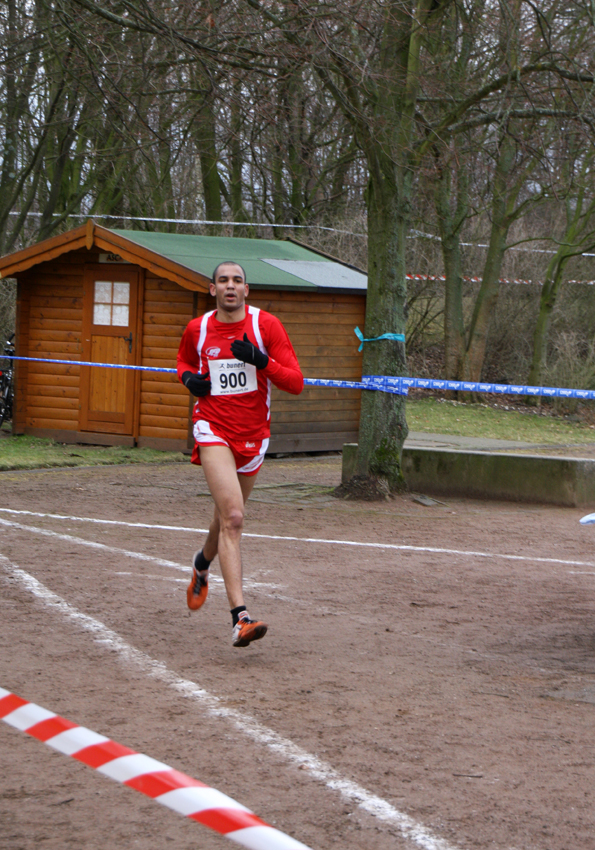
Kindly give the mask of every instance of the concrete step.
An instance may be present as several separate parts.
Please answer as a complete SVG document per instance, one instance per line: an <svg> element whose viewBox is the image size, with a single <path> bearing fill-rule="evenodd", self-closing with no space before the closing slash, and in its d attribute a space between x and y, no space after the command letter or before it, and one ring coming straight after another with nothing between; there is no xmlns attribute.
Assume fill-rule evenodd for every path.
<svg viewBox="0 0 595 850"><path fill-rule="evenodd" d="M403 474L410 490L441 496L457 496L575 506L595 505L595 460L590 458L552 456L519 451L518 443L514 445L514 452L507 446L492 447L491 451L479 451L468 448L452 448L442 445L420 445L409 438L403 450L402 461ZM355 472L357 443L343 445L342 481L345 485ZM509 443L509 441L488 441L492 443ZM439 438L445 435L424 435ZM466 441L474 438L457 438Z"/></svg>

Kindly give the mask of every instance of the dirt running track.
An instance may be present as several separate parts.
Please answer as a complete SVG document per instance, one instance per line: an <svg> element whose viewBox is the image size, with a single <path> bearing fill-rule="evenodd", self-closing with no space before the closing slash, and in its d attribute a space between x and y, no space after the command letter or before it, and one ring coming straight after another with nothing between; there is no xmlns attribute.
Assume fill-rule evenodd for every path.
<svg viewBox="0 0 595 850"><path fill-rule="evenodd" d="M427 508L406 497L378 505L338 502L327 491L340 479L339 457L267 460L250 504L246 531L300 540L246 538L243 546L250 612L270 622L268 637L247 649L232 649L229 615L221 583L214 581L206 609L190 615L185 606L186 575L175 564L187 565L200 539L194 533L0 512L0 686L216 787L314 850L501 848L520 850L588 850L595 847L595 530L577 523L584 510L458 500ZM226 839L0 723L0 847L4 850L131 850L232 847ZM2 508L135 523L205 528L211 511L201 472L187 464L0 473ZM73 613L88 614L119 635L120 644L84 629ZM16 566L71 605L59 608L38 596ZM308 542L305 538L418 546L422 551ZM357 801L362 788L378 799L364 809ZM179 691L179 679L197 684L194 697ZM96 541L109 548L91 548L83 542ZM459 552L424 552L426 546ZM155 674L149 659L162 663Z"/></svg>

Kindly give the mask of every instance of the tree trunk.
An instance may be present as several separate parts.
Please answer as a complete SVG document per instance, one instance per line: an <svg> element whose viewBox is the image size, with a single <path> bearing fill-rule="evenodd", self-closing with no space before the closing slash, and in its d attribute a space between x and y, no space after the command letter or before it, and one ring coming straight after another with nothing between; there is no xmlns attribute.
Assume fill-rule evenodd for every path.
<svg viewBox="0 0 595 850"><path fill-rule="evenodd" d="M445 273L444 339L445 343L444 366L446 379L456 379L460 373L465 347L465 333L463 307L463 287L462 264L459 236L460 230L468 215L468 180L464 168L447 162L441 169L439 178L436 182L434 195ZM453 192L452 181L452 168L457 168L455 207L453 212L452 203Z"/></svg>
<svg viewBox="0 0 595 850"><path fill-rule="evenodd" d="M578 195L566 199L566 227L556 254L550 260L540 298L540 306L533 339L533 351L531 367L528 379L530 384L541 385L547 357L547 344L550 321L562 283L563 271L571 257L592 250L594 233L592 227L585 232L591 223L595 205L595 200L591 199L585 209L585 185L579 187ZM581 149L577 154L583 161L583 176L587 177L592 167L592 157L586 157ZM571 170L573 159L569 157L569 170Z"/></svg>
<svg viewBox="0 0 595 850"><path fill-rule="evenodd" d="M419 64L425 24L434 0L421 0L413 17L397 2L387 5L384 30L380 51L380 61L384 76L378 89L372 126L363 127L359 115L354 122L354 129L366 154L369 170L367 199L369 260L366 308L365 338L374 338L386 333L405 333L406 281L406 238L410 222L413 172L411 157L415 127L416 100L419 88ZM363 391L355 475L349 485L351 493L368 499L406 489L401 467L402 447L408 431L405 415L404 396L378 391ZM403 375L406 364L405 344L391 339L364 343L363 374L396 376Z"/></svg>
<svg viewBox="0 0 595 850"><path fill-rule="evenodd" d="M406 296L405 257L408 218L400 209L394 194L371 177L368 189L368 233L369 241L368 292L366 306L365 337L376 337L387 332L404 333ZM362 401L356 470L359 477L372 479L370 497L374 496L374 478L387 483L389 492L397 492L405 488L401 467L402 446L408 432L405 415L405 401L403 396L377 391L362 391ZM363 343L363 373L375 375L404 375L406 359L404 342L390 340ZM382 496L383 486L382 482L377 496Z"/></svg>
<svg viewBox="0 0 595 850"><path fill-rule="evenodd" d="M243 131L243 119L241 107L242 101L242 90L241 79L235 78L233 86L233 93L230 106L231 116L230 163L230 197L233 222L247 222L248 218L244 206L244 178L243 174L244 158L242 147ZM244 227L233 227L232 235L236 237L254 236L254 228Z"/></svg>
<svg viewBox="0 0 595 850"><path fill-rule="evenodd" d="M205 102L195 118L194 135L197 144L202 180L205 216L207 220L216 221L222 221L222 207L220 181L216 143L216 125L212 102ZM212 225L207 227L207 232L211 235L219 235L222 229L220 225Z"/></svg>
<svg viewBox="0 0 595 850"><path fill-rule="evenodd" d="M513 219L513 211L519 185L510 191L508 181L515 164L516 145L510 135L506 134L502 140L495 172L492 205L492 224L489 245L483 272L482 282L476 300L473 314L468 333L468 341L461 368L461 380L479 382L483 366L490 323L498 298L501 269L506 247L508 231Z"/></svg>
<svg viewBox="0 0 595 850"><path fill-rule="evenodd" d="M552 312L555 305L562 281L563 271L569 257L564 253L565 247L559 250L549 263L545 281L542 288L539 311L534 332L532 361L528 381L530 385L541 385L543 378L543 370L546 364L547 356L547 345L549 328Z"/></svg>

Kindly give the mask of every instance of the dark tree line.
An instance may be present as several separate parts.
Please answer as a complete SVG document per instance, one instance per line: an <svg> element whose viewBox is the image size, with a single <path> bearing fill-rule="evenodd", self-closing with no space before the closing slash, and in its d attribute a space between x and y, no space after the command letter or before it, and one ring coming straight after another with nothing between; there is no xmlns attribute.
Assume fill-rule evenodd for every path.
<svg viewBox="0 0 595 850"><path fill-rule="evenodd" d="M7 0L2 4L1 87L0 251L5 252L73 225L72 214L140 217L240 222L234 235L258 235L251 223L348 227L350 221L367 222L369 289L365 336L405 331L407 312L406 266L411 228L440 238L440 262L445 274L444 340L446 376L479 381L503 266L511 243L522 239L557 251L547 258L530 381L539 382L547 355L548 321L570 262L595 245L593 218L593 15L591 2L496 0L337 0L333 2L246 0L171 4L138 0ZM364 393L357 474L385 479L393 490L401 485L400 452L406 429L402 401L386 394ZM403 374L406 348L399 342L382 342L364 346L364 373ZM479 275L483 280L471 304L464 294L465 262L461 242L485 240ZM180 224L135 224L180 230ZM222 233L216 223L207 232Z"/></svg>

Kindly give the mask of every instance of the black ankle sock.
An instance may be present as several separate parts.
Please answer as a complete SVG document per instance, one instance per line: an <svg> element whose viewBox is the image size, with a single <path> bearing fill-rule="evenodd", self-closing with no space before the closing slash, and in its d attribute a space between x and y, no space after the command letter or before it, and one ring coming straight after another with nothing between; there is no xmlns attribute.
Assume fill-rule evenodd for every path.
<svg viewBox="0 0 595 850"><path fill-rule="evenodd" d="M194 560L194 565L197 571L201 572L209 569L211 561L207 560L204 555L202 549L197 555Z"/></svg>
<svg viewBox="0 0 595 850"><path fill-rule="evenodd" d="M239 614L247 610L245 605L241 605L231 610L232 620L232 625L235 627L239 619Z"/></svg>

